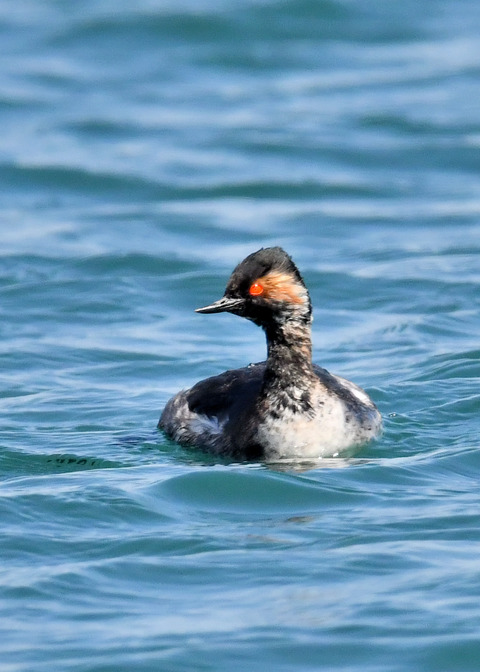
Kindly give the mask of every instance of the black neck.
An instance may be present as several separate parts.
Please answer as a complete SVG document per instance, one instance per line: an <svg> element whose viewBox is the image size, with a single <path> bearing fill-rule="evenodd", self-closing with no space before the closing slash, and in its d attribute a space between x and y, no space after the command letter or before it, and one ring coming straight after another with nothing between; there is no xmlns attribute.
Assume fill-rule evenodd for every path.
<svg viewBox="0 0 480 672"><path fill-rule="evenodd" d="M265 328L267 340L268 355L264 380L264 391L277 390L285 391L292 386L298 391L310 389L312 377L314 377L312 361L311 328L311 320L291 320L281 324L273 323Z"/></svg>

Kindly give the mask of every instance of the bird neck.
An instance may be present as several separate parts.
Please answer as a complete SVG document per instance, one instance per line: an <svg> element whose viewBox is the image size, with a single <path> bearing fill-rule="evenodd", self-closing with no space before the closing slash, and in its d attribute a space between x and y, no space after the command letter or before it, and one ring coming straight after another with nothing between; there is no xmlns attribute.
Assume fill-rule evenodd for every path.
<svg viewBox="0 0 480 672"><path fill-rule="evenodd" d="M283 322L273 322L265 327L267 342L266 383L270 379L274 380L281 378L285 385L290 381L296 385L301 385L302 380L307 381L313 373L311 331L311 319L302 320L290 320Z"/></svg>

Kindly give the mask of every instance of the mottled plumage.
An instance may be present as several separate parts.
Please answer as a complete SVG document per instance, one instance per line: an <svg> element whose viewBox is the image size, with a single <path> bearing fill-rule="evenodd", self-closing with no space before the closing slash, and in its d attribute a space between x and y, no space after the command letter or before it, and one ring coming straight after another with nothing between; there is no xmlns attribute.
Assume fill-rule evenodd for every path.
<svg viewBox="0 0 480 672"><path fill-rule="evenodd" d="M333 456L361 445L378 436L381 431L381 416L373 403L360 387L313 364L311 357L311 307L309 294L300 274L291 258L279 247L263 249L250 255L235 268L221 300L197 311L206 313L228 311L250 319L266 331L268 356L265 362L234 370L201 381L188 390L180 392L168 401L158 424L170 437L182 444L196 446L220 455L227 455L237 459L267 459Z"/></svg>

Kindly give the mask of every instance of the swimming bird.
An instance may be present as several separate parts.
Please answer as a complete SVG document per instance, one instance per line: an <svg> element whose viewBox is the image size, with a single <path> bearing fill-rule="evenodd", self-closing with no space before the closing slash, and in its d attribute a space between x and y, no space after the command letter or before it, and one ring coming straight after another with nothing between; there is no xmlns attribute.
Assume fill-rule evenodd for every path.
<svg viewBox="0 0 480 672"><path fill-rule="evenodd" d="M289 255L280 246L261 249L247 256L234 270L227 284L224 296L210 305L197 309L198 314L228 312L247 318L264 330L267 344L267 361L222 373L199 382L189 389L181 391L167 402L158 425L170 438L183 445L198 447L212 453L240 460L266 460L329 457L348 454L381 434L382 416L365 391L355 384L312 363L312 346L311 337L312 307L308 290L298 269Z"/></svg>

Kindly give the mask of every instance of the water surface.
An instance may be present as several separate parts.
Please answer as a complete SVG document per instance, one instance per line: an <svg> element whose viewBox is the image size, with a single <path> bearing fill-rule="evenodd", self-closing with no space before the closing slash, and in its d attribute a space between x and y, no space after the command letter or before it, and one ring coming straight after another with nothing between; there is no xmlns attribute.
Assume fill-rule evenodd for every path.
<svg viewBox="0 0 480 672"><path fill-rule="evenodd" d="M480 654L479 411L480 157L478 3L473 0L388 3L277 1L85 2L0 0L0 114L3 131L0 138L0 326L3 351L0 440L1 672L90 672L218 670L477 671ZM154 428L169 395L203 377L263 359L266 350L261 330L233 316L197 316L192 310L220 297L232 267L247 254L265 245L281 245L293 255L311 291L314 308L314 361L364 386L385 416L385 437L353 458L298 465L231 464L173 444Z"/></svg>

